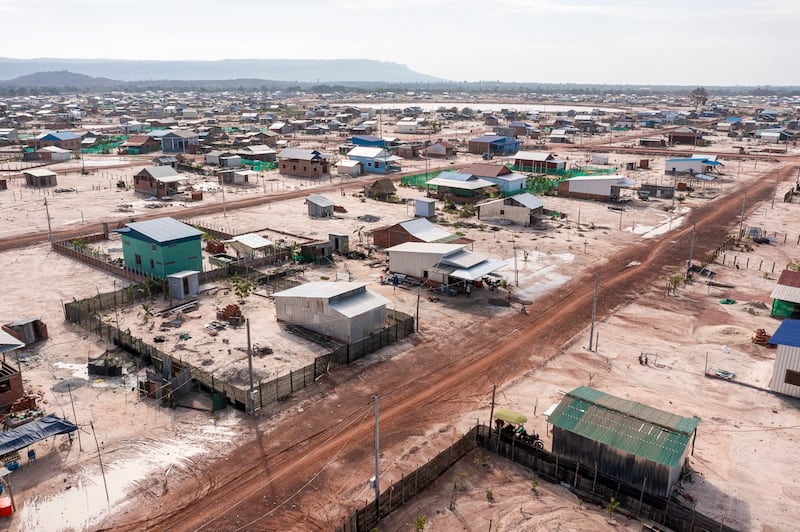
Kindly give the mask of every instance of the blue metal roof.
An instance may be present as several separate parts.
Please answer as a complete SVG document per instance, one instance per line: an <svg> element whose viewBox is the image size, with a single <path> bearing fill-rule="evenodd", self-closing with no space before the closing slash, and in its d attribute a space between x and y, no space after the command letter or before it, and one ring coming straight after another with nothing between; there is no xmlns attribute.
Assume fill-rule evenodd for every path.
<svg viewBox="0 0 800 532"><path fill-rule="evenodd" d="M770 340L770 343L794 347L800 347L800 320L794 319L784 319Z"/></svg>
<svg viewBox="0 0 800 532"><path fill-rule="evenodd" d="M477 179L476 177L470 174L461 173L452 171L444 171L439 174L438 177L450 180L457 181L467 181Z"/></svg>
<svg viewBox="0 0 800 532"><path fill-rule="evenodd" d="M503 136L491 135L487 135L475 138L470 141L471 142L490 143L503 142L507 140L507 137Z"/></svg>
<svg viewBox="0 0 800 532"><path fill-rule="evenodd" d="M159 219L128 223L125 228L116 231L120 233L137 233L149 240L158 243L162 243L195 237L199 238L203 233L199 230L191 226L169 217Z"/></svg>

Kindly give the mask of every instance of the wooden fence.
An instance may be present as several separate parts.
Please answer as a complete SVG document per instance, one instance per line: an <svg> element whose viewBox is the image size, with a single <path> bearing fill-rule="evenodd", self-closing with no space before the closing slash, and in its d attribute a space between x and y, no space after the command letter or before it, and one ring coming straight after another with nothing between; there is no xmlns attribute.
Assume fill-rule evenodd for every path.
<svg viewBox="0 0 800 532"><path fill-rule="evenodd" d="M516 440L508 441L498 438L497 432L484 425L478 425L465 434L459 441L407 476L403 476L399 483L390 485L381 493L377 503L373 500L357 510L337 529L341 532L365 532L378 527L380 519L401 506L408 500L425 489L476 446L531 469L543 479L567 487L581 499L607 508L613 498L618 505L615 511L627 517L652 521L677 532L732 532L736 530L672 499L653 495L598 472L596 468L559 457L543 449L539 449Z"/></svg>

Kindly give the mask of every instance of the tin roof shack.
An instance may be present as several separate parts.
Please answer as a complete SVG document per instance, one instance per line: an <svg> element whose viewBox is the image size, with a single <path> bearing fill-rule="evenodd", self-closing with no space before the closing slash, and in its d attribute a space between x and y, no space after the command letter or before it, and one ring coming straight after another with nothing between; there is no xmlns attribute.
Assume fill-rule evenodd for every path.
<svg viewBox="0 0 800 532"><path fill-rule="evenodd" d="M31 169L23 171L23 175L25 178L26 185L34 188L47 187L52 187L57 185L57 177L56 173L45 169Z"/></svg>
<svg viewBox="0 0 800 532"><path fill-rule="evenodd" d="M388 150L384 148L357 146L346 153L349 160L360 161L365 172L386 174L392 172L397 172L401 171L401 166L397 163L403 159L390 154Z"/></svg>
<svg viewBox="0 0 800 532"><path fill-rule="evenodd" d="M529 193L523 193L517 195L483 202L476 206L479 220L492 219L496 219L507 220L525 226L536 225L539 218L543 216L544 206L543 200Z"/></svg>
<svg viewBox="0 0 800 532"><path fill-rule="evenodd" d="M436 158L450 158L455 157L455 146L452 144L442 139L440 139L426 148L425 148L424 152L427 157Z"/></svg>
<svg viewBox="0 0 800 532"><path fill-rule="evenodd" d="M640 191L644 192L648 198L672 199L674 196L675 187L671 185L661 185L657 184L643 183L640 187Z"/></svg>
<svg viewBox="0 0 800 532"><path fill-rule="evenodd" d="M639 145L643 147L655 147L657 148L666 146L666 142L665 139L656 137L644 137L639 139Z"/></svg>
<svg viewBox="0 0 800 532"><path fill-rule="evenodd" d="M592 388L581 386L567 393L547 420L553 426L552 453L590 466L595 464L599 472L617 479L628 485L657 495L669 497L673 487L679 479L689 450L689 443L693 442L700 419L686 418L636 402L618 398Z"/></svg>
<svg viewBox="0 0 800 532"><path fill-rule="evenodd" d="M472 241L467 239L460 240L458 236L445 230L429 221L425 218L415 218L417 219L401 222L394 225L373 229L373 242L375 246L386 248L407 242L447 243L457 241L464 243L468 243Z"/></svg>
<svg viewBox="0 0 800 532"><path fill-rule="evenodd" d="M254 233L248 233L231 237L231 239L222 241L224 244L228 244L236 252L237 258L244 258L251 260L257 257L259 253L264 256L274 252L275 245L273 241Z"/></svg>
<svg viewBox="0 0 800 532"><path fill-rule="evenodd" d="M0 330L0 352L3 356L3 360L0 364L0 411L4 411L9 407L18 399L24 395L24 389L21 374L18 370L7 364L5 360L6 353L9 353L27 345L15 336L4 330Z"/></svg>
<svg viewBox="0 0 800 532"><path fill-rule="evenodd" d="M457 203L473 203L498 191L499 187L494 183L476 176L458 172L446 171L441 173L436 177L429 180L426 184L436 186L436 190L435 197L442 199L448 199Z"/></svg>
<svg viewBox="0 0 800 532"><path fill-rule="evenodd" d="M278 321L294 324L348 343L354 343L382 329L386 323L386 306L390 300L366 290L366 283L350 282L312 282L286 290L274 294L277 317Z"/></svg>
<svg viewBox="0 0 800 532"><path fill-rule="evenodd" d="M773 300L771 312L771 317L782 318L800 318L800 272L788 270L784 270L781 274L770 296Z"/></svg>
<svg viewBox="0 0 800 532"><path fill-rule="evenodd" d="M694 128L688 127L678 127L668 133L668 142L671 144L685 144L697 146L704 146L706 142L701 132Z"/></svg>
<svg viewBox="0 0 800 532"><path fill-rule="evenodd" d="M520 191L525 188L527 181L527 177L521 174L515 173L506 166L488 163L473 163L473 164L461 169L460 173L472 175L498 185L501 192L508 194Z"/></svg>
<svg viewBox="0 0 800 532"><path fill-rule="evenodd" d="M397 189L393 183L389 178L384 178L377 180L370 185L364 185L364 194L367 198L371 198L380 201L389 201L389 197L395 194Z"/></svg>
<svg viewBox="0 0 800 532"><path fill-rule="evenodd" d="M710 172L714 169L722 164L712 156L708 157L700 156L700 157L695 156L688 158L672 158L666 159L665 166L665 174L680 174L684 173L693 174L704 174Z"/></svg>
<svg viewBox="0 0 800 532"><path fill-rule="evenodd" d="M313 178L320 177L329 173L329 165L327 156L315 150L308 150L292 148L287 148L277 154L277 158L280 174Z"/></svg>
<svg viewBox="0 0 800 532"><path fill-rule="evenodd" d="M785 319L770 339L770 343L777 345L775 364L772 378L769 385L770 389L779 393L796 397L800 397L800 320L794 319Z"/></svg>
<svg viewBox="0 0 800 532"><path fill-rule="evenodd" d="M554 154L545 152L518 151L514 156L514 164L518 170L528 172L545 172L548 170L564 170L566 167L566 160L557 159Z"/></svg>
<svg viewBox="0 0 800 532"><path fill-rule="evenodd" d="M170 297L181 301L189 297L193 297L199 294L199 271L186 270L188 271L178 272L167 276L169 293Z"/></svg>
<svg viewBox="0 0 800 532"><path fill-rule="evenodd" d="M579 176L563 181L558 184L558 195L568 197L582 199L592 199L600 201L616 201L621 198L621 188L631 188L635 186L635 182L628 179L620 175L602 175L600 176Z"/></svg>
<svg viewBox="0 0 800 532"><path fill-rule="evenodd" d="M308 216L315 218L333 217L334 207L335 204L327 198L321 195L311 195L306 198L305 202L308 207Z"/></svg>
<svg viewBox="0 0 800 532"><path fill-rule="evenodd" d="M496 155L509 155L518 151L520 146L520 142L514 138L506 136L492 135L486 135L471 139L468 143L468 149L469 153L477 154L481 155L485 154Z"/></svg>
<svg viewBox="0 0 800 532"><path fill-rule="evenodd" d="M177 185L186 178L180 174L171 166L161 166L145 167L134 175L134 188L135 192L142 193L158 197L170 196L176 194L178 191Z"/></svg>
<svg viewBox="0 0 800 532"><path fill-rule="evenodd" d="M458 284L467 281L475 281L507 265L506 261L488 258L465 250L465 244L449 244L414 242L409 242L386 249L389 259L389 267L391 272L448 285Z"/></svg>
<svg viewBox="0 0 800 532"><path fill-rule="evenodd" d="M40 341L48 339L49 336L47 326L40 320L36 318L27 318L3 325L2 330L11 335L20 341L27 345Z"/></svg>
<svg viewBox="0 0 800 532"><path fill-rule="evenodd" d="M202 271L201 239L202 231L169 217L146 221L127 223L125 227L114 231L121 234L125 267L132 270L152 277L163 278L170 274L188 270Z"/></svg>

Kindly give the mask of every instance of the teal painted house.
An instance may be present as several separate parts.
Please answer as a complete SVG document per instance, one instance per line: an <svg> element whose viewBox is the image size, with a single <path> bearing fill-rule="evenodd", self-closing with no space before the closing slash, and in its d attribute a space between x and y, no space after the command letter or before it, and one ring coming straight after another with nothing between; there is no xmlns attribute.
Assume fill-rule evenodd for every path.
<svg viewBox="0 0 800 532"><path fill-rule="evenodd" d="M122 238L125 267L138 273L158 278L164 278L170 274L189 270L202 271L201 237L203 233L199 230L172 218L167 217L154 220L128 223L126 227L116 230Z"/></svg>

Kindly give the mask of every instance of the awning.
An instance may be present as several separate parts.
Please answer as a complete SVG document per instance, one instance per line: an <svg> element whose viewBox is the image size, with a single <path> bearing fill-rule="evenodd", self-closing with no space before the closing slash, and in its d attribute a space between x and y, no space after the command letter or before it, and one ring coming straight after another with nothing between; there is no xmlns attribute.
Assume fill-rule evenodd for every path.
<svg viewBox="0 0 800 532"><path fill-rule="evenodd" d="M716 177L705 174L695 174L694 176L695 178L707 181L712 181L716 179L714 178Z"/></svg>
<svg viewBox="0 0 800 532"><path fill-rule="evenodd" d="M30 422L8 431L0 433L0 456L23 449L37 442L57 435L70 433L77 430L77 425L65 419L60 418L53 414L50 414L38 420Z"/></svg>
<svg viewBox="0 0 800 532"><path fill-rule="evenodd" d="M496 409L493 415L494 419L498 419L506 422L519 425L523 424L527 421L527 417L524 415L508 409L500 407Z"/></svg>
<svg viewBox="0 0 800 532"><path fill-rule="evenodd" d="M0 328L0 353L14 350L25 346L26 344L22 342L15 337Z"/></svg>
<svg viewBox="0 0 800 532"><path fill-rule="evenodd" d="M486 260L474 266L467 268L462 268L440 264L436 265L433 269L433 271L447 275L454 278L472 281L480 279L484 276L500 269L508 265L506 261L495 259L486 259Z"/></svg>

